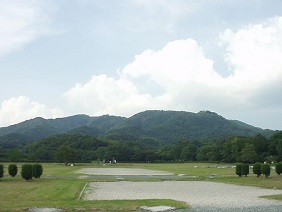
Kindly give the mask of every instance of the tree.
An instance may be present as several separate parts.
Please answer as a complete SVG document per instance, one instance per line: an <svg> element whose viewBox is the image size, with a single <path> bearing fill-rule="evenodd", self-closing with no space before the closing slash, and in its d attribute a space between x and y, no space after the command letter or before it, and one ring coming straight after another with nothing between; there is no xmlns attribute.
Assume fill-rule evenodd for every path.
<svg viewBox="0 0 282 212"><path fill-rule="evenodd" d="M262 164L261 169L261 174L265 175L267 178L270 174L270 170L271 172L270 165L268 164Z"/></svg>
<svg viewBox="0 0 282 212"><path fill-rule="evenodd" d="M11 161L13 162L20 161L20 159L21 159L23 155L21 151L18 149L12 149L8 151L8 156L10 160Z"/></svg>
<svg viewBox="0 0 282 212"><path fill-rule="evenodd" d="M253 167L253 173L257 175L258 178L261 174L261 168L262 164L258 162L254 164Z"/></svg>
<svg viewBox="0 0 282 212"><path fill-rule="evenodd" d="M22 167L21 174L22 178L26 179L24 180L28 180L32 179L33 175L32 166L31 164L23 164Z"/></svg>
<svg viewBox="0 0 282 212"><path fill-rule="evenodd" d="M0 178L2 178L4 173L4 167L1 163L0 165Z"/></svg>
<svg viewBox="0 0 282 212"><path fill-rule="evenodd" d="M261 161L262 163L263 159L268 155L267 149L268 151L268 141L266 137L260 134L257 134L252 140L252 144L254 145L256 150L257 156L258 161Z"/></svg>
<svg viewBox="0 0 282 212"><path fill-rule="evenodd" d="M242 175L242 164L237 164L236 167L236 173L240 178Z"/></svg>
<svg viewBox="0 0 282 212"><path fill-rule="evenodd" d="M279 176L282 172L282 162L278 163L277 162L275 169L276 172Z"/></svg>
<svg viewBox="0 0 282 212"><path fill-rule="evenodd" d="M76 154L74 150L70 147L65 145L60 145L62 146L58 147L57 151L55 153L55 159L61 163L64 162L66 166L69 163L74 162L76 158Z"/></svg>
<svg viewBox="0 0 282 212"><path fill-rule="evenodd" d="M190 143L182 149L181 154L180 156L181 160L186 161L194 161L196 160L197 150L197 146L192 143Z"/></svg>
<svg viewBox="0 0 282 212"><path fill-rule="evenodd" d="M33 168L33 177L36 178L40 178L43 172L43 168L41 164L34 164L32 168Z"/></svg>
<svg viewBox="0 0 282 212"><path fill-rule="evenodd" d="M215 147L214 145L204 145L206 146L201 146L198 151L197 156L197 160L202 161L214 161L215 159L214 153Z"/></svg>
<svg viewBox="0 0 282 212"><path fill-rule="evenodd" d="M246 178L249 173L249 165L247 164L242 164L241 167L241 174L245 176Z"/></svg>
<svg viewBox="0 0 282 212"><path fill-rule="evenodd" d="M253 144L248 144L248 142L242 150L241 153L241 160L244 162L251 163L255 163L253 162L257 161L257 156L255 148Z"/></svg>
<svg viewBox="0 0 282 212"><path fill-rule="evenodd" d="M17 175L18 169L16 164L10 164L8 167L8 171L10 176L15 177Z"/></svg>

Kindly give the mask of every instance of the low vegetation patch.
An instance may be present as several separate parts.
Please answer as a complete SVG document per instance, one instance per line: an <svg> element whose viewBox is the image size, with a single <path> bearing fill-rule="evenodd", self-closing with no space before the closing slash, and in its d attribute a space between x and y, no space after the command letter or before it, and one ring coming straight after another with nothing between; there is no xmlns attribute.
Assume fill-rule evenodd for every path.
<svg viewBox="0 0 282 212"><path fill-rule="evenodd" d="M7 211L22 211L32 207L47 207L62 208L71 211L132 211L144 205L151 206L163 205L163 204L172 206L178 208L187 208L188 206L184 203L173 200L122 200L100 201L80 201L76 199L84 186L85 182L84 180L75 179L35 179L29 182L23 181L18 178L7 178L1 183L0 204L0 208L5 209Z"/></svg>
<svg viewBox="0 0 282 212"><path fill-rule="evenodd" d="M91 201L77 200L86 182L94 180L92 179L79 179L79 175L74 172L82 168L104 167L138 168L172 172L175 173L176 178L178 174L184 174L188 176L198 176L197 180L206 180L241 185L256 186L260 187L282 189L282 180L281 176L273 174L267 178L265 177L259 177L255 174L251 174L247 177L238 177L235 173L235 167L229 164L203 163L167 163L163 164L151 163L140 163L136 164L132 163L111 165L85 164L76 164L73 166L66 166L62 164L43 163L44 172L41 178L34 178L30 181L22 180L20 176L10 177L6 174L0 181L1 190L0 195L0 208L5 208L6 211L22 211L32 207L50 207L67 209L69 211L133 211L142 206L150 206L167 205L178 208L187 208L188 206L184 203L172 200L120 200L98 201ZM266 197L269 198L282 200L282 195ZM110 180L101 178L99 181L105 181ZM18 164L16 166L20 167L24 164ZM4 167L9 167L7 162ZM211 179L209 179L209 176L215 176Z"/></svg>

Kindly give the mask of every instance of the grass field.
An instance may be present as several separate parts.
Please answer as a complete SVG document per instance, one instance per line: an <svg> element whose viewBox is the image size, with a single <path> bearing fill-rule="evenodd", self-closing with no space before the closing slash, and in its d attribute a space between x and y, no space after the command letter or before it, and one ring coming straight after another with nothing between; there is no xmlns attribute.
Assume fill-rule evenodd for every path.
<svg viewBox="0 0 282 212"><path fill-rule="evenodd" d="M261 177L257 177L250 172L249 177L236 177L234 168L225 168L224 164L199 163L159 164L152 163L136 164L120 164L103 166L95 163L91 164L76 164L74 167L57 164L43 163L43 175L41 179L34 179L30 181L26 181L21 178L19 169L17 177L13 178L8 176L7 169L8 163L4 163L5 169L4 178L0 179L1 192L0 193L0 208L4 211L24 211L31 207L48 207L63 208L69 211L134 211L139 207L144 205L149 206L168 205L180 208L190 207L184 203L171 200L130 200L108 201L86 201L78 200L79 195L87 181L95 181L95 179L79 179L80 174L75 173L75 171L84 168L92 167L139 168L172 172L176 175L183 174L190 176L198 176L193 180L211 180L217 182L229 183L243 185L282 189L282 176L278 176L273 169L269 178ZM282 195L267 197L270 198L282 200ZM21 164L17 164L20 169ZM141 178L138 180L147 180ZM98 180L103 182L103 179ZM209 178L213 175L212 179ZM105 181L110 179L104 179Z"/></svg>

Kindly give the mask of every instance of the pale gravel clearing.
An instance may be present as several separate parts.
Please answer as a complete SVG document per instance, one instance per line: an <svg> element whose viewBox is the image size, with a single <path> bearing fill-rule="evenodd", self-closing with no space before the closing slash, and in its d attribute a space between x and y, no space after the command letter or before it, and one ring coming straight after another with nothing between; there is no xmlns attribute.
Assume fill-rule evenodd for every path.
<svg viewBox="0 0 282 212"><path fill-rule="evenodd" d="M83 199L86 200L113 200L146 199L172 199L180 201L184 201L196 209L198 208L216 211L223 210L235 211L239 208L243 211L248 208L253 207L266 207L266 212L268 207L275 207L272 211L282 211L282 201L278 201L259 198L259 196L282 194L282 190L267 189L245 186L240 186L228 184L211 182L197 181L173 181L151 182L136 182L121 181L117 182L90 182L84 192Z"/></svg>
<svg viewBox="0 0 282 212"><path fill-rule="evenodd" d="M85 168L77 171L76 172L76 173L92 175L106 175L123 176L127 176L125 175L132 176L152 176L159 175L157 176L164 175L174 175L174 173L164 171L160 171L144 169L126 168Z"/></svg>

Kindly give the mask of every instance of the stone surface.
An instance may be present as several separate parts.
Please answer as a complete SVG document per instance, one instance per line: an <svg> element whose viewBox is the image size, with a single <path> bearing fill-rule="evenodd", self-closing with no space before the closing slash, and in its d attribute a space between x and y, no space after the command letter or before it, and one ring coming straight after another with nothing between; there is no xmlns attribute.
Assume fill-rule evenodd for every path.
<svg viewBox="0 0 282 212"><path fill-rule="evenodd" d="M121 199L119 200L138 199L173 199L179 201L185 202L195 208L202 207L219 209L228 209L252 207L269 207L276 206L282 208L282 201L278 201L260 198L259 196L282 194L282 190L274 189L266 189L248 186L241 186L214 182L194 181L173 181L151 182L137 182L119 181L117 182L91 182L84 193L83 199L88 200L114 200Z"/></svg>
<svg viewBox="0 0 282 212"><path fill-rule="evenodd" d="M120 176L133 175L140 176L144 175L148 176L161 175L174 175L174 173L162 171L150 170L144 169L126 168L85 168L77 171L76 172L76 173L94 175L115 175Z"/></svg>
<svg viewBox="0 0 282 212"><path fill-rule="evenodd" d="M155 206L151 207L145 206L141 206L140 209L145 211L156 212L164 212L171 211L175 209L175 207L167 206Z"/></svg>
<svg viewBox="0 0 282 212"><path fill-rule="evenodd" d="M55 208L31 208L30 207L29 212L63 212L66 210Z"/></svg>

